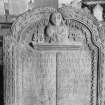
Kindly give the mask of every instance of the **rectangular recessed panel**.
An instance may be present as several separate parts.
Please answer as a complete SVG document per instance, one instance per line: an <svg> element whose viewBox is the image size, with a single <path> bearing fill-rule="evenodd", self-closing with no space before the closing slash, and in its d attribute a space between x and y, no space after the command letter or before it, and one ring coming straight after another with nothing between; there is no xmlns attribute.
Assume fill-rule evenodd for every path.
<svg viewBox="0 0 105 105"><path fill-rule="evenodd" d="M24 69L23 76L24 74L23 80L24 78L23 83L23 96L24 98L23 105L56 105L56 53L54 52L47 52L41 51L43 52L35 52L35 54L30 61L31 62L27 62L27 59L26 62L28 63L25 63L24 68Z"/></svg>
<svg viewBox="0 0 105 105"><path fill-rule="evenodd" d="M23 72L23 97L24 101L23 102L24 105L31 105L29 104L36 105L91 105L92 99L91 100L92 94L95 94L92 96L97 96L95 95L97 94L92 93L92 84L95 79L93 81L92 78L92 68L93 70L91 54L88 50L81 49L77 49L59 50L45 50L43 49L35 52L33 57L28 61L28 59L27 59L22 63L24 63ZM94 91L97 91L95 90L96 86L94 86ZM97 85L95 81L95 85ZM94 104L94 99L93 102Z"/></svg>
<svg viewBox="0 0 105 105"><path fill-rule="evenodd" d="M58 53L57 56L57 105L90 105L90 100L91 96L90 91L91 93L91 57L87 51L78 50L76 51L70 50L72 51L62 52Z"/></svg>
<svg viewBox="0 0 105 105"><path fill-rule="evenodd" d="M56 53L54 52L44 52L44 51L40 53L40 58L39 63L40 61L40 77L41 75L40 80L40 85L41 85L39 97L40 99L41 105L56 105Z"/></svg>

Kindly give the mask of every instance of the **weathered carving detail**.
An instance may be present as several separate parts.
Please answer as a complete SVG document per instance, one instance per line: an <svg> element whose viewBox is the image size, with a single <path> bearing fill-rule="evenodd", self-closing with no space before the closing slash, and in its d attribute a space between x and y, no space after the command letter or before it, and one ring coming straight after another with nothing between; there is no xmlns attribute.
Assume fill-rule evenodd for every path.
<svg viewBox="0 0 105 105"><path fill-rule="evenodd" d="M32 41L33 45L39 43L43 43L44 41L44 25L39 25L41 26L37 26L32 36Z"/></svg>
<svg viewBox="0 0 105 105"><path fill-rule="evenodd" d="M86 11L81 9L81 10L76 9L71 7L72 6L65 6L59 9L59 10L61 14L62 14L65 19L69 19L68 18L72 20L72 19L75 20L76 20L82 23L88 27L93 34L92 37L93 37L93 41L96 42L100 47L101 45L101 41L99 37L99 31L98 33L97 29L99 26L98 22L97 21L91 14L86 12Z"/></svg>
<svg viewBox="0 0 105 105"><path fill-rule="evenodd" d="M53 13L52 13L49 18L49 22L46 24L44 24L41 22L46 20L42 20L39 25L38 23L35 28L35 30L32 36L32 44L34 45L40 43L44 43L42 44L47 43L51 43L55 42L53 43L59 42L57 43L62 42L60 43L67 42L68 40L68 35L67 37L68 33L68 29L64 22L64 21L61 14L57 12Z"/></svg>
<svg viewBox="0 0 105 105"><path fill-rule="evenodd" d="M10 105L22 105L22 101L24 104L25 97L28 99L27 97L35 97L34 99L30 98L28 101L29 105L31 99L34 100L32 104L35 104L35 100L36 98L35 96L37 93L35 87L30 87L31 83L26 81L23 77L23 72L27 74L25 78L29 80L30 78L31 82L35 84L35 81L33 81L33 78L36 79L35 76L37 75L42 81L41 83L43 84L42 89L44 89L43 87L48 78L45 79L45 82L43 82L43 79L38 71L38 68L42 67L41 69L44 71L43 66L47 66L46 67L44 72L48 72L53 70L53 68L50 69L50 62L48 61L50 58L45 58L49 56L47 54L45 57L46 51L40 51L32 48L34 46L38 47L45 45L46 49L44 49L51 50L46 52L50 52L50 54L53 47L54 56L51 56L51 59L55 59L54 60L51 64L55 62L56 64L57 60L56 58L58 53L66 52L68 50L74 49L78 50L79 49L84 49L91 55L90 57L91 59L89 64L91 65L89 71L91 75L90 78L91 79L90 83L91 87L90 88L91 92L89 92L90 97L88 98L91 105L95 105L98 101L96 103L96 96L98 97L96 94L96 88L98 84L96 80L98 79L97 76L97 71L101 69L97 69L98 60L99 60L98 56L101 44L100 43L99 33L98 28L97 29L98 25L94 23L94 19L89 15L86 16L84 12L80 10L76 10L70 7L63 7L57 11L54 9L47 8L45 9L39 9L34 11L34 10L29 13L28 12L21 16L13 26L12 33L13 31L12 37L13 45L7 43L8 39L6 36L6 42L5 40L7 50L5 52L5 57L9 58L4 60L7 62L12 60L12 62L7 64L5 70L7 71L9 67L11 70L12 80L10 75L6 77L8 78L10 83L5 84L8 88L9 84L13 84L13 99L9 98L8 99L6 104L10 103ZM69 52L69 60L68 58L66 53L65 54L64 58L62 58L62 61L65 66L64 67L61 63L61 65L65 72L65 68L69 70L70 66L71 63L69 61L71 58L70 51ZM54 73L56 74L51 74L51 81L53 79L52 78L57 79L53 76L57 74L56 68L57 70L59 65L54 64ZM73 62L77 61L76 65L77 64L81 63L85 63L85 61L83 62L81 58L81 62L80 59L76 60L79 56L76 55L78 57L74 59L73 56L72 57ZM26 88L25 92L30 92L30 96L26 96L26 95L23 88ZM67 62L68 68L66 67L64 60L65 57L68 61ZM6 97L9 97L9 94L11 95L12 91L11 93L6 93ZM40 60L41 66L37 61L38 59L39 61L41 57L41 62ZM28 88L22 85L24 84L21 83L27 84ZM80 42L82 46L78 45L77 41L78 42ZM33 46L32 47L29 46L30 42ZM88 56L87 54L86 54L85 56L87 60ZM41 100L41 97L40 99L43 103L46 100ZM75 65L72 65L72 67L75 68ZM61 48L65 48L65 52L63 49ZM84 71L85 65L84 68L81 67ZM57 92L55 86L55 92ZM49 97L49 100L51 100L51 97ZM75 55L74 52L72 55ZM10 86L11 91L12 87ZM47 94L47 91L44 92ZM60 64L60 60L59 58L59 62ZM79 67L81 64L77 66ZM32 74L36 72L36 74L34 74ZM43 75L44 77L46 73ZM32 88L31 92L30 88ZM60 97L55 96L58 98ZM50 48L51 45L52 48ZM61 70L60 67L59 70ZM45 48L41 49L42 50ZM80 53L81 55L81 50ZM74 71L73 69L71 70ZM32 77L30 76L33 75ZM10 81L13 80L12 82ZM25 82L22 81L24 80ZM39 98L38 101L39 103Z"/></svg>
<svg viewBox="0 0 105 105"><path fill-rule="evenodd" d="M69 41L83 42L85 40L85 34L91 34L87 32L87 29L85 29L85 27L80 23L76 21L73 21L71 20L70 22L67 22L68 26L69 26L69 35L68 36ZM84 32L86 30L86 32ZM84 29L85 29L85 30Z"/></svg>
<svg viewBox="0 0 105 105"><path fill-rule="evenodd" d="M67 38L68 34L68 29L64 22L64 21L61 14L57 12L58 13L55 13L51 14L50 18L50 22L46 28L45 40L50 43L55 42L61 42L61 43L69 41L68 40L68 36Z"/></svg>
<svg viewBox="0 0 105 105"><path fill-rule="evenodd" d="M3 60L4 64L3 62L4 67L4 71L3 69L5 79L4 82L4 103L7 105L13 104L15 100L14 97L15 99L15 91L14 87L15 83L14 85L15 81L14 83L15 80L14 75L14 67L15 63L14 52L14 46L13 41L14 41L12 37L11 38L11 33L9 29L8 32L5 33L5 37L3 39L3 50L4 48L3 52L4 56L3 55Z"/></svg>
<svg viewBox="0 0 105 105"><path fill-rule="evenodd" d="M86 28L82 28L86 26L81 25L83 24L76 21L68 20L70 19L65 20L63 19L61 14L58 12L54 12L56 13L52 13L49 17L49 20L42 20L35 25L34 26L31 31L34 29L34 31L32 35L32 42L33 46L37 44L41 44L50 43L48 44L52 43L50 44L54 43L52 44L56 43L65 44L70 44L70 42L75 41L73 42L77 41L75 42L81 42L85 40L85 38L86 34L90 34ZM28 34L30 34L29 32Z"/></svg>

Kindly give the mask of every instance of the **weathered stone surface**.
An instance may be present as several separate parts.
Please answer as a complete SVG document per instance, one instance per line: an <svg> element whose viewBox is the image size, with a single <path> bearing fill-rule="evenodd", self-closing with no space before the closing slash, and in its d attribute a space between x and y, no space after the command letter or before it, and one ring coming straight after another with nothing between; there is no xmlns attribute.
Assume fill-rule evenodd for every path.
<svg viewBox="0 0 105 105"><path fill-rule="evenodd" d="M23 104L26 105L30 105L31 102L32 105L36 104L34 105L55 105L56 103L56 58L55 53L51 52L38 52L32 57L34 57L31 62L32 63L26 63L28 62L23 60L24 64L23 73L24 77L23 75Z"/></svg>
<svg viewBox="0 0 105 105"><path fill-rule="evenodd" d="M57 70L58 70L57 73L57 78L58 88L57 86L58 94L57 92L58 100L58 105L78 105L76 104L81 105L85 105L83 104L88 105L92 103L90 103L91 97L90 98L91 90L91 80L92 82L91 73L92 75L91 66L91 57L88 53L87 51L82 51L83 50L79 51L70 51L63 53L58 54L57 67L58 65Z"/></svg>
<svg viewBox="0 0 105 105"><path fill-rule="evenodd" d="M46 8L33 10L22 15L18 19L14 24L12 28L12 34L9 36L5 36L4 41L4 51L5 57L4 61L6 62L5 67L6 76L5 87L6 91L5 96L5 104L8 105L48 105L56 105L54 104L63 105L68 105L70 104L75 105L79 104L80 105L88 104L92 105L96 105L98 102L103 104L105 100L104 100L102 96L102 92L101 88L103 88L102 81L101 73L104 69L99 67L104 65L100 63L101 56L103 49L101 40L99 36L100 32L98 29L98 25L94 18L90 14L86 14L85 11L75 9L71 7L66 6L59 9L58 11L52 8ZM64 41L56 40L51 41L46 41L46 37L47 35L55 38L53 39L58 39L58 37L63 37L62 40ZM51 20L51 16L57 13L61 15L55 15L54 20L55 24L53 24ZM46 33L46 29L50 27L52 33ZM57 19L59 18L62 20L57 23ZM62 31L62 27L65 27L65 31ZM103 89L103 97L105 93ZM67 28L67 33L66 31Z"/></svg>

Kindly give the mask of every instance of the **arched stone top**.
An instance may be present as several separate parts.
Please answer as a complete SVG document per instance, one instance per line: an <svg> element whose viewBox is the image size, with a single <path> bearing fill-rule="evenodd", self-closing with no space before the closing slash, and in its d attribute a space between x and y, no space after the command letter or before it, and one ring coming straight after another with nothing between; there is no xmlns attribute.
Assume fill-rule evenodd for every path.
<svg viewBox="0 0 105 105"><path fill-rule="evenodd" d="M99 46L101 45L100 34L98 27L99 26L97 20L96 21L95 17L91 16L89 12L86 10L79 9L79 10L74 8L70 6L65 6L63 7L58 9L58 10L51 8L48 7L44 8L33 9L32 11L28 11L19 17L12 27L12 37L14 38L16 42L26 43L28 44L32 41L33 44L40 44L51 43L56 44L57 41L62 43L64 40L64 43L68 41L68 37L69 39L69 41L77 41L77 42L83 40L82 36L83 37L87 36L87 40L88 38L90 39L92 38L95 44ZM61 23L54 23L53 19L51 19L56 17L57 19L57 16L56 16L54 17L55 14L58 15L60 15L61 19ZM57 30L58 26L60 28ZM81 35L84 34L83 36ZM59 19L59 16L58 17ZM53 36L54 35L56 36ZM92 36L89 36L90 35ZM77 40L78 38L78 41ZM60 43L57 43L58 44Z"/></svg>
<svg viewBox="0 0 105 105"><path fill-rule="evenodd" d="M15 39L18 39L19 35L20 37L22 33L26 28L27 27L31 25L31 24L41 20L42 18L45 19L43 18L48 18L50 14L56 11L54 8L44 7L46 8L41 8L30 10L24 13L20 16L19 16L12 26L12 33L14 34L12 34Z"/></svg>
<svg viewBox="0 0 105 105"><path fill-rule="evenodd" d="M92 15L91 15L89 10L87 8L83 9L77 9L70 6L65 6L59 9L59 10L62 15L63 13L63 17L67 20L75 20L86 26L89 31L91 32L92 38L95 43L99 45L101 44L100 35L101 33L99 29L100 28L99 23L96 18Z"/></svg>

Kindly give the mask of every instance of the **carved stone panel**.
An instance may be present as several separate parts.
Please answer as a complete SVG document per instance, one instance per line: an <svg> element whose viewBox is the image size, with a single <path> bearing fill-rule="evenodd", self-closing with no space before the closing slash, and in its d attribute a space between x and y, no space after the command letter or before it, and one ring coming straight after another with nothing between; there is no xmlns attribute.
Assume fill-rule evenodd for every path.
<svg viewBox="0 0 105 105"><path fill-rule="evenodd" d="M102 50L101 41L99 37L99 32L97 23L94 23L95 19L93 17L81 10L75 9L72 7L65 6L57 10L50 8L37 9L26 13L22 16L19 17L16 23L14 23L11 37L6 36L5 39L4 50L5 48L5 59L4 59L6 63L5 70L7 78L5 82L6 91L5 96L5 101L6 105L21 105L80 105L99 105L105 101L102 98L102 86L101 82L102 82L101 72L104 68L100 68L101 50ZM12 79L9 75L11 70ZM12 61L8 63L8 61ZM11 90L10 92L7 90ZM10 97L12 94L12 98Z"/></svg>
<svg viewBox="0 0 105 105"><path fill-rule="evenodd" d="M92 68L91 61L91 56L88 51L81 50L73 51L75 50L61 53L58 54L57 65L57 70L58 70L57 74L57 78L58 88L57 86L58 92L57 96L58 101L58 105L78 105L91 105L91 98L92 98L91 94L92 84L91 85L92 77L92 71L91 66Z"/></svg>
<svg viewBox="0 0 105 105"><path fill-rule="evenodd" d="M33 59L31 59L33 62L29 64L28 63L23 61L24 62L23 73L24 77L23 75L23 101L24 105L30 105L30 102L33 105L55 105L56 103L56 56L55 52L41 52L37 51L39 52L34 52L34 54Z"/></svg>
<svg viewBox="0 0 105 105"><path fill-rule="evenodd" d="M68 46L62 47L64 46L56 46L50 47L52 46L43 45L45 46L37 46L37 47L34 52L34 56L30 59L29 55L28 57L23 60L23 90L23 105L30 105L30 103L34 105L34 104L41 105L67 105L71 104L75 105L77 104L82 105L86 104L87 105L96 105L97 101L97 92L96 92L98 87L96 79L97 79L97 68L94 68L94 66L97 66L97 56L95 56L97 50L90 51L88 47L84 49L84 47L83 46L79 46L76 48L72 46L66 47ZM26 60L31 59L28 61ZM67 50L64 49L66 48Z"/></svg>

